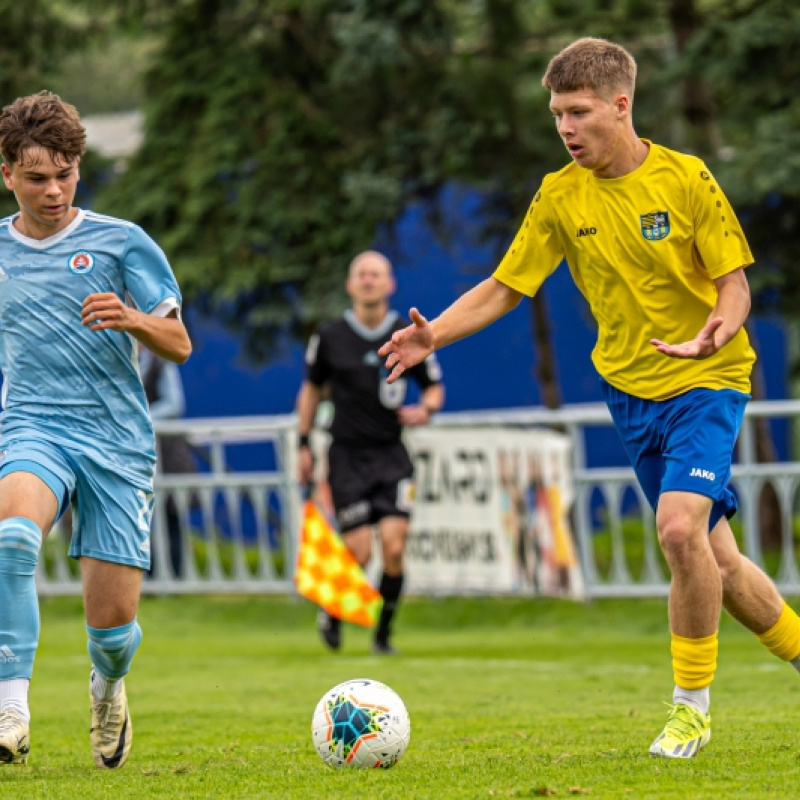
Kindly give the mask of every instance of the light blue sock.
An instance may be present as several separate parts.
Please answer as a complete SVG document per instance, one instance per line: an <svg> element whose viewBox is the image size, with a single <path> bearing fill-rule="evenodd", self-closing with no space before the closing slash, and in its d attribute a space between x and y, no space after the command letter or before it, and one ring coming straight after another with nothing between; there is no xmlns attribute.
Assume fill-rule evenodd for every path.
<svg viewBox="0 0 800 800"><path fill-rule="evenodd" d="M128 673L132 659L142 639L142 631L136 619L130 623L117 627L105 629L93 628L87 624L88 642L88 650L92 664L97 672L105 679L117 680L123 677Z"/></svg>
<svg viewBox="0 0 800 800"><path fill-rule="evenodd" d="M24 517L14 517L0 521L0 680L10 680L20 678L31 680L34 659L38 643L40 625L38 600L36 591L35 572L42 540L42 532L34 522Z"/></svg>

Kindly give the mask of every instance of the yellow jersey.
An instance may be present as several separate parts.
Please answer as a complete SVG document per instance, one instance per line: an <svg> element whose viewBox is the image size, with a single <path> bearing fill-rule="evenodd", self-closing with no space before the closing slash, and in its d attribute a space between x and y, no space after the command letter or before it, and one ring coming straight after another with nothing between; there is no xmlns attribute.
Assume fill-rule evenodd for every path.
<svg viewBox="0 0 800 800"><path fill-rule="evenodd" d="M591 357L598 373L617 389L644 399L664 400L698 387L750 392L750 375L755 356L743 328L712 357L702 360L672 358L659 353L649 341L652 337L675 345L693 339L706 323L718 299L714 280L754 262L744 234L729 202L702 160L649 143L648 157L635 171L619 178L601 179L574 163L544 179L511 246L493 275L497 280L530 297L565 258L577 287L588 301L598 327L598 338Z"/></svg>

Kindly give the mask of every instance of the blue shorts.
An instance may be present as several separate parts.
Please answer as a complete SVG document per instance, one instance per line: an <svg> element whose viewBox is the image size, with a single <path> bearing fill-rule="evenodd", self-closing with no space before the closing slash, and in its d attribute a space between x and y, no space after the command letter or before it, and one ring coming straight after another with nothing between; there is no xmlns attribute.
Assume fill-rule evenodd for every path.
<svg viewBox="0 0 800 800"><path fill-rule="evenodd" d="M654 511L661 493L667 491L684 491L706 496L714 500L709 521L709 530L713 529L720 519L732 517L738 508L737 498L729 488L733 450L742 422L749 395L728 389L718 390L697 388L665 401L644 400L620 391L601 378L602 389L615 425L621 437L641 487Z"/></svg>
<svg viewBox="0 0 800 800"><path fill-rule="evenodd" d="M13 472L29 472L37 476L51 489L59 505L57 516L61 516L72 502L73 510L73 530L68 554L75 559L84 556L146 569L150 567L150 527L153 508L153 494L152 483L122 475L92 458L85 452L65 447L45 439L23 436L0 440L0 479Z"/></svg>

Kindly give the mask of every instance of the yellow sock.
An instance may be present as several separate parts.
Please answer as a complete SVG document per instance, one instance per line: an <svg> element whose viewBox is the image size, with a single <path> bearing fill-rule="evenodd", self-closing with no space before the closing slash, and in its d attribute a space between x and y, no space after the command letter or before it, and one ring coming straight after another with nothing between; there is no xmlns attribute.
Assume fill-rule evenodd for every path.
<svg viewBox="0 0 800 800"><path fill-rule="evenodd" d="M800 617L784 602L782 613L774 626L764 633L757 636L760 642L772 653L784 661L791 661L800 656Z"/></svg>
<svg viewBox="0 0 800 800"><path fill-rule="evenodd" d="M673 632L671 636L671 649L675 684L680 688L692 690L707 688L712 682L717 665L718 637L717 633L707 637L699 638L687 638L679 636Z"/></svg>

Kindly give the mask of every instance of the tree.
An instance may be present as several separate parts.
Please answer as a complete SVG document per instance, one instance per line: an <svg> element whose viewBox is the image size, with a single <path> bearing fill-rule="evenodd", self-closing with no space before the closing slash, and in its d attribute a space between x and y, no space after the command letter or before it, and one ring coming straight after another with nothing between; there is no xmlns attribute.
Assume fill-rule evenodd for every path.
<svg viewBox="0 0 800 800"><path fill-rule="evenodd" d="M795 234L800 216L800 63L795 55L800 34L800 8L791 0L745 0L734 4L721 4L688 48L687 69L705 75L721 113L719 119L726 147L720 153L715 168L740 212L761 268L752 277L759 310L776 310L792 319L800 318L800 245Z"/></svg>
<svg viewBox="0 0 800 800"><path fill-rule="evenodd" d="M344 304L342 285L348 259L372 242L379 226L392 226L409 202L422 201L436 220L441 188L450 180L469 180L488 189L489 209L513 209L507 217L489 216L508 228L519 219L543 170L534 167L558 146L551 135L538 137L526 114L533 101L519 92L519 84L531 78L510 79L525 57L512 19L520 3L498 0L479 5L486 10L472 46L468 14L453 15L452 3L409 0L403 2L322 0L310 3L197 0L184 3L122 3L123 21L137 14L164 42L146 79L146 140L129 169L98 204L105 210L135 219L156 235L171 257L186 293L200 308L244 330L249 352L258 359L270 356L286 329L301 337L319 320L338 312Z"/></svg>

